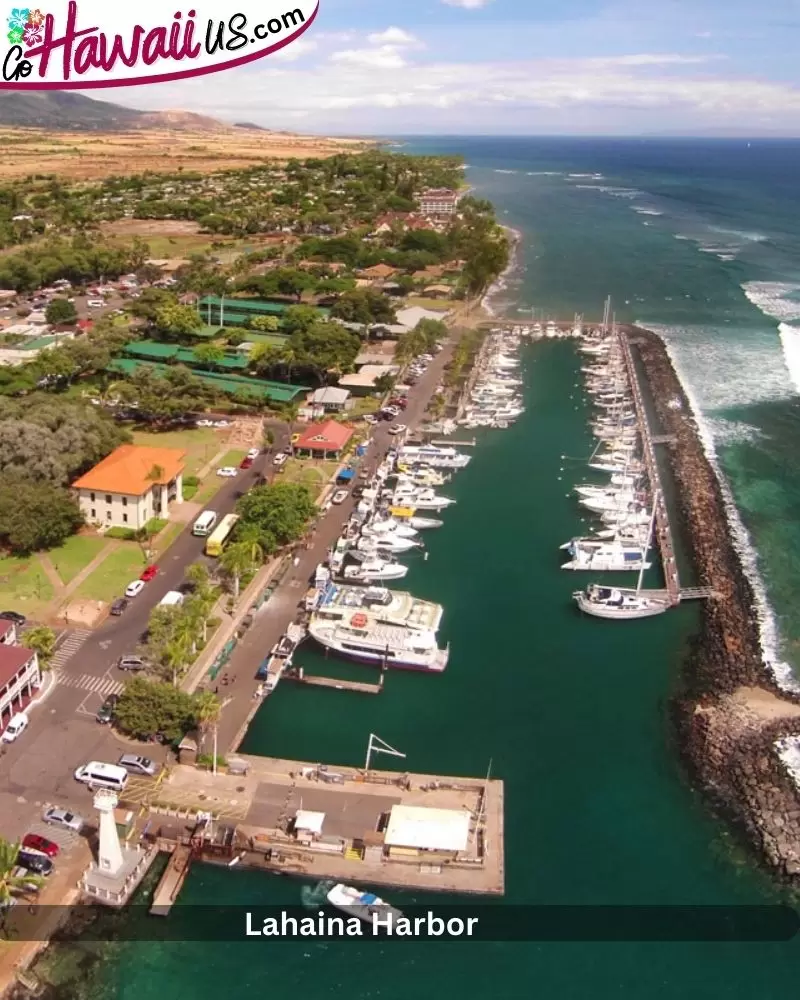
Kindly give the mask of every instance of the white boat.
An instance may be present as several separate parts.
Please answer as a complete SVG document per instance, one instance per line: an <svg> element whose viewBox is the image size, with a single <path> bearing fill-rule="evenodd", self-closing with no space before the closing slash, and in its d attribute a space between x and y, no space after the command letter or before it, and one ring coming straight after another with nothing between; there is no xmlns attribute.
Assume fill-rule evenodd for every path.
<svg viewBox="0 0 800 1000"><path fill-rule="evenodd" d="M365 536L359 539L355 546L356 551L371 554L378 552L400 554L408 552L422 545L417 540L386 534Z"/></svg>
<svg viewBox="0 0 800 1000"><path fill-rule="evenodd" d="M460 453L455 448L449 447L423 446L405 446L400 450L399 457L400 463L422 463L430 465L436 468L449 468L458 469L465 468L471 460L471 456Z"/></svg>
<svg viewBox="0 0 800 1000"><path fill-rule="evenodd" d="M377 519L363 526L362 531L362 535L366 537L374 536L379 537L387 537L391 536L400 538L415 539L418 533L417 530L392 518L387 519Z"/></svg>
<svg viewBox="0 0 800 1000"><path fill-rule="evenodd" d="M376 581L387 581L401 579L407 575L408 567L398 563L388 561L373 556L364 560L358 565L346 567L343 572L343 576L347 580L370 583Z"/></svg>
<svg viewBox="0 0 800 1000"><path fill-rule="evenodd" d="M401 669L411 669L441 673L447 665L450 648L440 649L437 644L435 632L382 624L377 622L365 613L357 613L351 615L346 622L339 623L322 619L318 614L313 614L308 627L308 634L322 646L348 659L363 663Z"/></svg>
<svg viewBox="0 0 800 1000"><path fill-rule="evenodd" d="M338 883L331 888L326 897L328 904L349 915L357 917L361 920L374 926L373 922L375 917L379 917L383 920L389 914L395 920L403 916L401 912L371 892L361 890L344 884Z"/></svg>
<svg viewBox="0 0 800 1000"><path fill-rule="evenodd" d="M349 621L354 612L363 612L372 620L382 624L436 632L440 624L444 611L442 605L416 598L408 592L392 590L384 587L365 587L342 585L335 585L328 588L315 613L318 619L338 623Z"/></svg>
<svg viewBox="0 0 800 1000"><path fill-rule="evenodd" d="M407 506L422 510L441 510L454 504L456 501L450 498L436 494L432 489L419 489L421 490L395 492L392 497L392 505L397 506Z"/></svg>
<svg viewBox="0 0 800 1000"><path fill-rule="evenodd" d="M579 499L580 505L596 513L617 513L627 511L637 498L632 491L615 490L603 492Z"/></svg>
<svg viewBox="0 0 800 1000"><path fill-rule="evenodd" d="M568 550L572 557L570 561L562 565L561 569L577 571L639 571L642 567L645 556L643 546L629 545L620 542L582 539L576 539L568 544ZM649 568L651 563L644 561L644 569Z"/></svg>
<svg viewBox="0 0 800 1000"><path fill-rule="evenodd" d="M580 610L595 617L610 619L627 620L649 617L663 613L669 609L670 603L667 596L653 595L646 591L618 588L610 588L592 584L583 591L576 592L573 596Z"/></svg>
<svg viewBox="0 0 800 1000"><path fill-rule="evenodd" d="M431 518L422 516L412 515L408 520L409 525L418 530L428 530L441 527L444 522L437 518Z"/></svg>

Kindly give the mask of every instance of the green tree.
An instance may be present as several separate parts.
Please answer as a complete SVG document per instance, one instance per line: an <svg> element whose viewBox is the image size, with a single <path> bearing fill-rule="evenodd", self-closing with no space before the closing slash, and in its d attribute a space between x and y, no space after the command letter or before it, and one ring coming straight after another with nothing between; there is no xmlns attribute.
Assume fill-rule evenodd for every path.
<svg viewBox="0 0 800 1000"><path fill-rule="evenodd" d="M239 597L240 591L241 577L255 569L256 562L254 555L256 551L262 552L261 547L258 542L240 541L227 545L220 558L220 566L225 574L230 577L233 584L233 595L235 602Z"/></svg>
<svg viewBox="0 0 800 1000"><path fill-rule="evenodd" d="M198 363L207 368L215 368L219 366L226 356L224 348L217 344L210 343L199 345L193 349L193 357Z"/></svg>
<svg viewBox="0 0 800 1000"><path fill-rule="evenodd" d="M0 539L13 554L22 555L58 547L84 523L84 518L73 496L64 489L47 482L37 482L16 476L4 478L0 484Z"/></svg>
<svg viewBox="0 0 800 1000"><path fill-rule="evenodd" d="M49 670L56 648L57 637L52 629L44 625L39 625L28 630L23 637L23 645L36 652L40 667L44 671Z"/></svg>
<svg viewBox="0 0 800 1000"><path fill-rule="evenodd" d="M378 377L375 382L375 389L380 395L384 395L392 390L396 383L396 377L388 373L387 373Z"/></svg>
<svg viewBox="0 0 800 1000"><path fill-rule="evenodd" d="M55 298L48 304L45 314L47 322L52 325L73 324L77 321L78 317L76 309L73 303L64 298Z"/></svg>
<svg viewBox="0 0 800 1000"><path fill-rule="evenodd" d="M269 316L262 315L252 317L248 322L249 328L257 332L274 333L280 329L280 322L278 318L274 316Z"/></svg>
<svg viewBox="0 0 800 1000"><path fill-rule="evenodd" d="M171 743L176 744L197 725L193 698L171 684L136 676L127 683L115 710L115 724L121 731L138 739L146 739L160 734Z"/></svg>
<svg viewBox="0 0 800 1000"><path fill-rule="evenodd" d="M301 484L283 483L252 488L238 501L236 509L240 516L235 538L245 537L257 540L266 556L278 547L300 539L317 511L313 498L307 487Z"/></svg>
<svg viewBox="0 0 800 1000"><path fill-rule="evenodd" d="M14 875L20 848L20 844L0 838L0 912L7 910L12 896L36 890L44 883L44 879L31 873L20 876Z"/></svg>
<svg viewBox="0 0 800 1000"><path fill-rule="evenodd" d="M177 339L181 339L189 337L198 331L202 325L202 321L197 311L191 306L186 306L175 303L169 303L161 306L156 310L155 325L158 331L166 336Z"/></svg>
<svg viewBox="0 0 800 1000"><path fill-rule="evenodd" d="M210 733L215 731L221 715L222 705L218 697L212 692L208 690L196 692L193 708L199 731L200 737L199 744L202 751Z"/></svg>

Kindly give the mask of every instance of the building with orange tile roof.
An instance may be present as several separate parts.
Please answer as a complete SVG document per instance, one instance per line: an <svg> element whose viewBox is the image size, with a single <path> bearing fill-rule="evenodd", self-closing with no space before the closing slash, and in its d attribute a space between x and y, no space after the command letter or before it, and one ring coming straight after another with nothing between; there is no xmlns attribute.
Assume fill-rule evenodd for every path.
<svg viewBox="0 0 800 1000"><path fill-rule="evenodd" d="M142 528L153 518L168 519L170 503L182 504L182 482L186 453L176 449L122 445L72 484L80 507L88 522L108 527Z"/></svg>
<svg viewBox="0 0 800 1000"><path fill-rule="evenodd" d="M354 434L354 428L346 424L341 424L333 420L329 420L322 423L312 424L301 436L294 446L295 453L306 454L313 458L338 458Z"/></svg>

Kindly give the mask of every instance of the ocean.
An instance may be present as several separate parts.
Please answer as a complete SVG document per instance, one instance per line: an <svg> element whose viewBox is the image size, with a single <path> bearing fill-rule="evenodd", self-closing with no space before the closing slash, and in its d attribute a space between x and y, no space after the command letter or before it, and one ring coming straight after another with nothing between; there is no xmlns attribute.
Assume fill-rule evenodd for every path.
<svg viewBox="0 0 800 1000"><path fill-rule="evenodd" d="M472 463L442 490L459 501L426 538L429 559L416 559L403 587L444 604L443 638L452 644L451 664L440 678L392 671L379 698L283 684L262 707L247 737L246 752L360 765L371 732L407 755L405 762L382 757L382 766L446 774L492 774L505 779L506 903L525 905L742 905L775 902L778 893L688 785L679 761L668 711L699 614L690 604L659 618L619 625L579 617L569 597L582 578L560 571L558 546L584 526L569 491L585 474L579 461L591 448L578 378L579 361L570 343L547 341L524 350L526 414L509 430L483 432ZM791 263L800 248L799 144L770 142L448 139L407 140L409 152L461 152L476 193L494 200L503 221L521 233L518 260L490 302L495 311L547 317L600 316L604 298L612 294L618 318L662 331L688 388L741 518L740 540L763 584L765 641L775 662L792 663L800 626L792 569L800 546L800 529L792 515L800 493L800 470L792 460L799 415L796 399L800 270ZM65 996L247 1000L259 990L283 996L440 1000L618 998L778 1000L797 988L798 944L695 941L689 919L684 942L316 942L117 942L81 987L67 986ZM180 906L298 904L302 887L294 879L197 866L182 893ZM328 673L336 668L309 649L298 655L298 663ZM436 899L387 890L382 894L399 906ZM359 668L341 666L343 676L365 676Z"/></svg>

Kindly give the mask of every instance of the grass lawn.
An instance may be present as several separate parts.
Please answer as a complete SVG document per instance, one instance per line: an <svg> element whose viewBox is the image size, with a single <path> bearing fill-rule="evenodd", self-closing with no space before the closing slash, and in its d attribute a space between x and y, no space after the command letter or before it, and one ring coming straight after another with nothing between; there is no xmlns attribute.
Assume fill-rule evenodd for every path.
<svg viewBox="0 0 800 1000"><path fill-rule="evenodd" d="M380 406L381 402L380 398L370 397L364 397L355 399L353 407L348 411L348 417L355 419L362 417L367 414L376 413Z"/></svg>
<svg viewBox="0 0 800 1000"><path fill-rule="evenodd" d="M238 467L247 454L246 450L230 450L219 461L216 467L212 472L215 478L221 479L223 477L216 477L216 468L228 467L229 466Z"/></svg>
<svg viewBox="0 0 800 1000"><path fill-rule="evenodd" d="M342 462L312 460L290 459L283 467L283 472L276 478L275 483L296 483L308 486L315 498L341 466Z"/></svg>
<svg viewBox="0 0 800 1000"><path fill-rule="evenodd" d="M108 540L102 537L77 535L70 538L58 549L51 550L48 554L63 583L68 585L102 550L108 544Z"/></svg>
<svg viewBox="0 0 800 1000"><path fill-rule="evenodd" d="M111 553L97 569L83 582L76 592L76 596L96 600L110 601L122 595L128 584L139 577L145 566L145 560L140 546L135 543L123 543L119 549Z"/></svg>
<svg viewBox="0 0 800 1000"><path fill-rule="evenodd" d="M181 523L172 523L163 533L159 538L156 548L156 558L159 558L174 542L184 529L185 525Z"/></svg>
<svg viewBox="0 0 800 1000"><path fill-rule="evenodd" d="M9 557L0 559L0 610L15 610L34 618L54 597L53 587L36 557L24 558Z"/></svg>
<svg viewBox="0 0 800 1000"><path fill-rule="evenodd" d="M146 431L133 431L133 444L152 447L173 448L183 450L187 453L185 475L196 475L226 443L230 436L230 429L218 430L211 428L194 428L177 431L169 431L161 433Z"/></svg>
<svg viewBox="0 0 800 1000"><path fill-rule="evenodd" d="M147 237L146 241L149 247L151 255L154 259L170 259L179 258L191 253L202 252L210 249L211 239L207 236L199 235L186 235L166 236L162 235Z"/></svg>
<svg viewBox="0 0 800 1000"><path fill-rule="evenodd" d="M407 299L405 305L410 306L414 306L445 313L449 311L456 304L452 301L429 298L418 296L412 296Z"/></svg>

